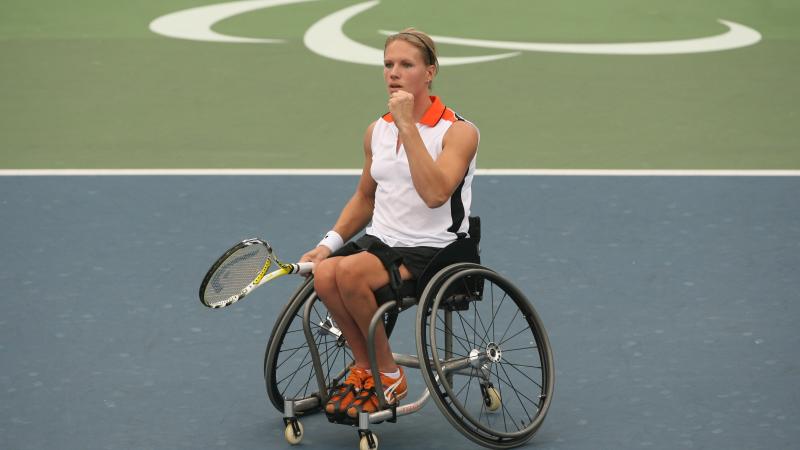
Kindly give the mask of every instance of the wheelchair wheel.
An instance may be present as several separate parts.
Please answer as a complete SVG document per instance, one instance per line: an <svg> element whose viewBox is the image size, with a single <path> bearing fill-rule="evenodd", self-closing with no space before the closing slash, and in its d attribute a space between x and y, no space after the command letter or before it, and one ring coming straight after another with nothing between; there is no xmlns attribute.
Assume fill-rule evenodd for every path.
<svg viewBox="0 0 800 450"><path fill-rule="evenodd" d="M544 327L536 312L522 293L506 279L495 272L477 264L462 263L445 267L431 279L421 297L417 317L417 348L422 364L422 374L436 404L451 424L469 439L483 446L502 449L518 446L530 440L541 425L547 412L553 395L554 373L552 352Z"/></svg>
<svg viewBox="0 0 800 450"><path fill-rule="evenodd" d="M319 389L308 343L303 328L303 315L306 302L311 300L311 328L318 351L325 381L328 386L338 383L353 360L352 354L342 335L331 318L325 306L318 298L313 288L313 278L309 277L300 287L290 299L275 324L265 352L264 365L264 373L268 397L275 408L279 411L284 411L284 399L302 400L311 397L319 397ZM313 408L296 410L298 415L309 414L321 410L321 404Z"/></svg>

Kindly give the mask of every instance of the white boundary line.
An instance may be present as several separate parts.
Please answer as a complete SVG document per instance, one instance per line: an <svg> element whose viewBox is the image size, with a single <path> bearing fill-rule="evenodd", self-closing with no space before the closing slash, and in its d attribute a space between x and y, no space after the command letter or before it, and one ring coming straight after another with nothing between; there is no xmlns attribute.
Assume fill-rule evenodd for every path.
<svg viewBox="0 0 800 450"><path fill-rule="evenodd" d="M283 175L301 176L314 175L341 176L356 176L361 174L361 169L0 169L0 177L57 176L260 176ZM684 177L714 177L718 176L731 177L800 177L800 170L631 170L555 169L477 169L476 175L509 176L589 176L612 177L634 177L638 176L661 177L677 176Z"/></svg>
<svg viewBox="0 0 800 450"><path fill-rule="evenodd" d="M0 169L0 176L243 176L254 175L258 176L271 175L357 175L361 174L361 169L18 169L12 169L8 170Z"/></svg>
<svg viewBox="0 0 800 450"><path fill-rule="evenodd" d="M781 176L800 176L800 170L663 170L593 169L479 169L475 172L480 175L493 175L512 176L519 175L552 176L607 176L616 177L639 176L700 176L704 177L713 176L764 176L768 177Z"/></svg>

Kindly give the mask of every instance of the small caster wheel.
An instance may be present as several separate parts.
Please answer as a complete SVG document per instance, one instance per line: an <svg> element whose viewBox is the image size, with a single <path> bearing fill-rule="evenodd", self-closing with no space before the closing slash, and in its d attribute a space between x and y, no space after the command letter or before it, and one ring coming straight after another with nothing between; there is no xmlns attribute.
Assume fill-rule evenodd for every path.
<svg viewBox="0 0 800 450"><path fill-rule="evenodd" d="M501 398L497 390L493 387L487 387L486 390L484 399L486 406L489 411L496 411L501 405Z"/></svg>
<svg viewBox="0 0 800 450"><path fill-rule="evenodd" d="M359 449L362 450L377 450L378 446L378 437L374 434L370 434L374 445L370 447L369 440L369 436L365 435L360 438Z"/></svg>
<svg viewBox="0 0 800 450"><path fill-rule="evenodd" d="M295 420L293 423L291 422L286 425L285 430L285 437L288 443L292 445L298 445L302 439L303 435L303 427L301 422ZM298 433L296 434L293 424L296 424L297 426Z"/></svg>

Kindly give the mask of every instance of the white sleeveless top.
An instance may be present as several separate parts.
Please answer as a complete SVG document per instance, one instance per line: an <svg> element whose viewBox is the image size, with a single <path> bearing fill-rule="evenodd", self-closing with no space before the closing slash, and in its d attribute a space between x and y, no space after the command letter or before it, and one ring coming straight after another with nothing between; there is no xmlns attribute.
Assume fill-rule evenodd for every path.
<svg viewBox="0 0 800 450"><path fill-rule="evenodd" d="M471 185L476 165L476 157L472 159L463 179L447 203L437 208L429 208L414 188L404 146L396 150L399 132L390 113L376 120L371 139L372 162L370 174L377 183L372 221L365 233L375 236L388 245L394 247L409 247L424 246L442 248L458 238L467 236L472 195ZM431 96L432 104L416 127L431 157L436 160L442 152L442 139L449 128L456 120L465 120L442 104L438 97Z"/></svg>

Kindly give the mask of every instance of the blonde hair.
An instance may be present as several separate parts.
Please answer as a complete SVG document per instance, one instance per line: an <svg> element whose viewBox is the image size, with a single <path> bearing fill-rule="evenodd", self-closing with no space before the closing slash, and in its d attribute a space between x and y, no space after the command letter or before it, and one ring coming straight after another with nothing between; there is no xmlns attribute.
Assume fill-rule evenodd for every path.
<svg viewBox="0 0 800 450"><path fill-rule="evenodd" d="M438 74L439 68L438 57L435 43L429 35L412 27L407 28L387 37L384 47L384 52L389 44L397 40L402 40L417 48L420 52L426 65L431 65L435 66L435 74Z"/></svg>

